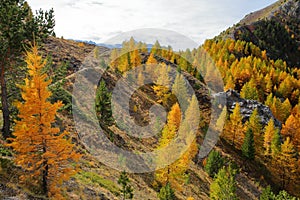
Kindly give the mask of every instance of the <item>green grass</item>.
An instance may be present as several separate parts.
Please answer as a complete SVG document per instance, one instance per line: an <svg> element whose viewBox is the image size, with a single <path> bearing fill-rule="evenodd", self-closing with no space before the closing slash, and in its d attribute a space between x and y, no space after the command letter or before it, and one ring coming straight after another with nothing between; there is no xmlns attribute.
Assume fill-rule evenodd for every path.
<svg viewBox="0 0 300 200"><path fill-rule="evenodd" d="M74 177L82 183L85 184L93 185L94 186L98 186L98 185L108 190L114 194L118 196L119 194L119 189L113 181L106 179L105 179L94 172L87 172L83 171L79 173Z"/></svg>

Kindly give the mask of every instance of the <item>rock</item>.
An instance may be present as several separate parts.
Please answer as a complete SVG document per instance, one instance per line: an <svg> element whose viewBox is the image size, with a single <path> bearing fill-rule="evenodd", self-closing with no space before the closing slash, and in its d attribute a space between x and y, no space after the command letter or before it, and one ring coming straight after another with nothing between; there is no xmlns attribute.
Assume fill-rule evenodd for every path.
<svg viewBox="0 0 300 200"><path fill-rule="evenodd" d="M272 120L273 118L275 126L281 129L282 126L280 121L276 119L272 113L272 112L268 106L266 106L259 102L254 100L250 100L241 98L239 93L233 90L228 90L228 91L220 93L215 94L215 96L220 96L225 95L227 100L226 105L229 112L232 113L233 110L237 102L240 104L241 109L241 113L243 117L243 122L246 122L249 118L253 111L257 108L260 117L261 125L266 126L271 118Z"/></svg>

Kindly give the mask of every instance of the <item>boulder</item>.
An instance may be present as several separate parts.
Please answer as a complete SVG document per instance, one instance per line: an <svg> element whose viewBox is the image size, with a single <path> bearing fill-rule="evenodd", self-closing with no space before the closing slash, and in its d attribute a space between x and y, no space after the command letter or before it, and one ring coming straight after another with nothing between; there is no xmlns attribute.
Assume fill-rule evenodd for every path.
<svg viewBox="0 0 300 200"><path fill-rule="evenodd" d="M226 97L226 105L228 110L231 114L233 110L236 105L238 102L241 108L241 113L243 117L243 122L246 122L249 118L253 111L257 108L262 126L266 126L271 118L272 120L273 118L275 126L281 129L282 126L280 121L276 119L272 113L272 112L269 107L255 100L250 100L241 98L239 93L233 90L228 90L228 91L215 94L217 97L225 95Z"/></svg>

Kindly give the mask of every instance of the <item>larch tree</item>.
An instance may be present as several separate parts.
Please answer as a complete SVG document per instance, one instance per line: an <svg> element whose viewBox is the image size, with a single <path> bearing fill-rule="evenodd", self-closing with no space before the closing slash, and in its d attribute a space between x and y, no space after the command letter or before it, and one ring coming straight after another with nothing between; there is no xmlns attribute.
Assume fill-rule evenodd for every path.
<svg viewBox="0 0 300 200"><path fill-rule="evenodd" d="M154 53L150 53L150 55L147 60L146 64L149 65L153 64L157 64L157 61L154 56Z"/></svg>
<svg viewBox="0 0 300 200"><path fill-rule="evenodd" d="M195 141L192 141L190 146L187 149L175 162L161 169L158 169L155 174L155 180L164 186L169 183L174 189L181 190L184 183L186 182L187 176L186 172L190 163L192 159L197 153L197 146ZM178 103L173 105L171 110L168 115L168 119L167 123L162 132L162 135L160 139L158 149L168 146L175 138L177 134L179 127L181 123L181 113L180 108ZM169 152L166 152L166 155L158 158L157 162L161 162L166 163L170 158ZM185 123L181 126L185 126L184 131L189 129ZM188 140L191 138L187 135L184 139ZM172 149L173 152L178 151L178 149Z"/></svg>
<svg viewBox="0 0 300 200"><path fill-rule="evenodd" d="M274 136L277 130L276 129L274 124L274 120L272 119L270 119L267 126L265 127L264 138L264 144L263 144L265 151L265 155L271 155L271 144Z"/></svg>
<svg viewBox="0 0 300 200"><path fill-rule="evenodd" d="M119 54L118 49L114 48L115 49L112 49L110 56L110 67L115 70L118 69L119 59Z"/></svg>
<svg viewBox="0 0 300 200"><path fill-rule="evenodd" d="M129 53L125 52L127 53L122 54L118 59L118 63L117 68L119 72L123 73L129 70L131 66L130 65L130 58Z"/></svg>
<svg viewBox="0 0 300 200"><path fill-rule="evenodd" d="M291 140L295 146L295 147L299 152L300 150L300 116L299 114L293 115L295 114L291 114L286 121L282 128L281 133L286 137L290 137L291 139Z"/></svg>
<svg viewBox="0 0 300 200"><path fill-rule="evenodd" d="M225 80L226 80L226 83L224 87L224 91L226 91L230 89L235 89L235 82L232 76L233 75L229 75Z"/></svg>
<svg viewBox="0 0 300 200"><path fill-rule="evenodd" d="M10 127L10 106L9 93L8 88L15 88L15 84L19 78L13 78L17 73L17 77L21 76L19 72L23 72L18 66L20 66L20 58L24 50L24 46L35 39L37 41L41 41L50 35L54 35L54 28L55 24L53 10L45 12L41 10L34 16L28 4L23 0L2 0L0 3L0 44L1 42L0 51L0 74L1 96L1 101L3 120L3 125L2 130L4 139L11 136ZM13 79L13 87L8 87L8 79Z"/></svg>
<svg viewBox="0 0 300 200"><path fill-rule="evenodd" d="M26 61L29 71L29 78L25 80L25 85L21 86L23 102L18 102L17 107L19 110L19 119L16 123L14 134L15 138L9 138L13 142L8 145L13 148L16 153L14 162L23 168L24 174L20 177L22 181L29 181L34 184L40 186L44 194L48 197L59 199L63 198L60 191L63 181L67 180L76 173L76 167L71 166L71 162L77 162L81 156L75 150L68 132L60 133L60 129L53 126L58 108L62 108L62 102L57 102L52 104L48 101L52 93L47 89L51 81L42 71L46 63L38 53L38 48L34 45L31 52L27 52Z"/></svg>
<svg viewBox="0 0 300 200"><path fill-rule="evenodd" d="M279 130L276 130L273 136L271 143L271 153L274 158L280 151L281 145L281 136L279 132Z"/></svg>
<svg viewBox="0 0 300 200"><path fill-rule="evenodd" d="M287 189L291 189L292 185L294 184L289 184L296 181L298 177L296 172L298 167L297 163L296 152L292 143L291 142L289 136L281 146L281 151L275 159L276 165L275 173L279 175L281 184L281 188Z"/></svg>
<svg viewBox="0 0 300 200"><path fill-rule="evenodd" d="M153 86L153 89L156 94L159 98L158 102L161 103L166 103L171 94L168 87L167 86L169 85L170 81L168 70L168 68L165 63L161 64L161 68L159 72L158 73L158 78L155 82L156 85Z"/></svg>
<svg viewBox="0 0 300 200"><path fill-rule="evenodd" d="M232 114L230 114L229 120L226 125L226 130L225 137L231 140L231 144L234 146L235 145L239 148L240 148L243 142L245 129L244 125L242 122L243 117L240 112L240 107L239 103L236 103L236 105L234 109Z"/></svg>
<svg viewBox="0 0 300 200"><path fill-rule="evenodd" d="M187 108L189 103L189 99L187 86L185 81L183 75L179 73L177 73L176 77L172 86L172 93L174 93L180 103L181 107L181 108L184 112Z"/></svg>
<svg viewBox="0 0 300 200"><path fill-rule="evenodd" d="M146 62L145 70L149 75L153 75L153 74L155 70L156 65L158 64L157 60L155 59L155 55L152 53L151 52Z"/></svg>
<svg viewBox="0 0 300 200"><path fill-rule="evenodd" d="M290 103L289 99L287 98L281 105L281 110L282 122L285 122L290 115L291 114L292 106Z"/></svg>
<svg viewBox="0 0 300 200"><path fill-rule="evenodd" d="M161 137L159 141L159 144L158 149L163 148L169 145L170 143L175 137L177 133L179 126L181 122L181 111L179 105L177 103L172 106L171 110L168 115L167 123L164 128L163 128ZM156 181L157 181L163 185L165 185L170 182L172 182L173 176L172 178L171 166L169 165L162 169L157 170L155 174L155 177ZM169 159L167 154L165 158L163 154L163 157L159 157L157 161L163 164L164 163Z"/></svg>
<svg viewBox="0 0 300 200"><path fill-rule="evenodd" d="M162 54L162 49L160 44L157 40L154 45L152 47L150 52L153 54L158 55L156 56L161 56Z"/></svg>
<svg viewBox="0 0 300 200"><path fill-rule="evenodd" d="M240 92L242 98L250 99L251 100L259 100L259 97L258 92L256 88L256 85L253 78L249 81L250 82L245 83L241 90L241 94Z"/></svg>
<svg viewBox="0 0 300 200"><path fill-rule="evenodd" d="M136 49L131 52L131 56L130 56L132 68L140 66L142 61L141 62L141 57L139 52L138 49Z"/></svg>

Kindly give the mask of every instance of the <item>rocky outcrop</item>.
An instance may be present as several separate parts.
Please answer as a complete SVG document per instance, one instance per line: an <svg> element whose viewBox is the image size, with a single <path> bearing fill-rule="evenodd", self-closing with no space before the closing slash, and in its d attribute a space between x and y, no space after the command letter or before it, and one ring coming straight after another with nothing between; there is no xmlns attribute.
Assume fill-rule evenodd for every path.
<svg viewBox="0 0 300 200"><path fill-rule="evenodd" d="M241 98L239 93L233 90L228 90L228 91L216 94L216 96L226 95L226 101L227 99L226 105L229 112L232 112L238 102L241 108L241 113L244 118L243 117L243 122L247 121L254 110L257 108L260 117L261 123L263 126L267 125L270 119L274 119L275 126L281 129L281 122L275 118L270 109L270 108L257 101L253 100L250 100Z"/></svg>

